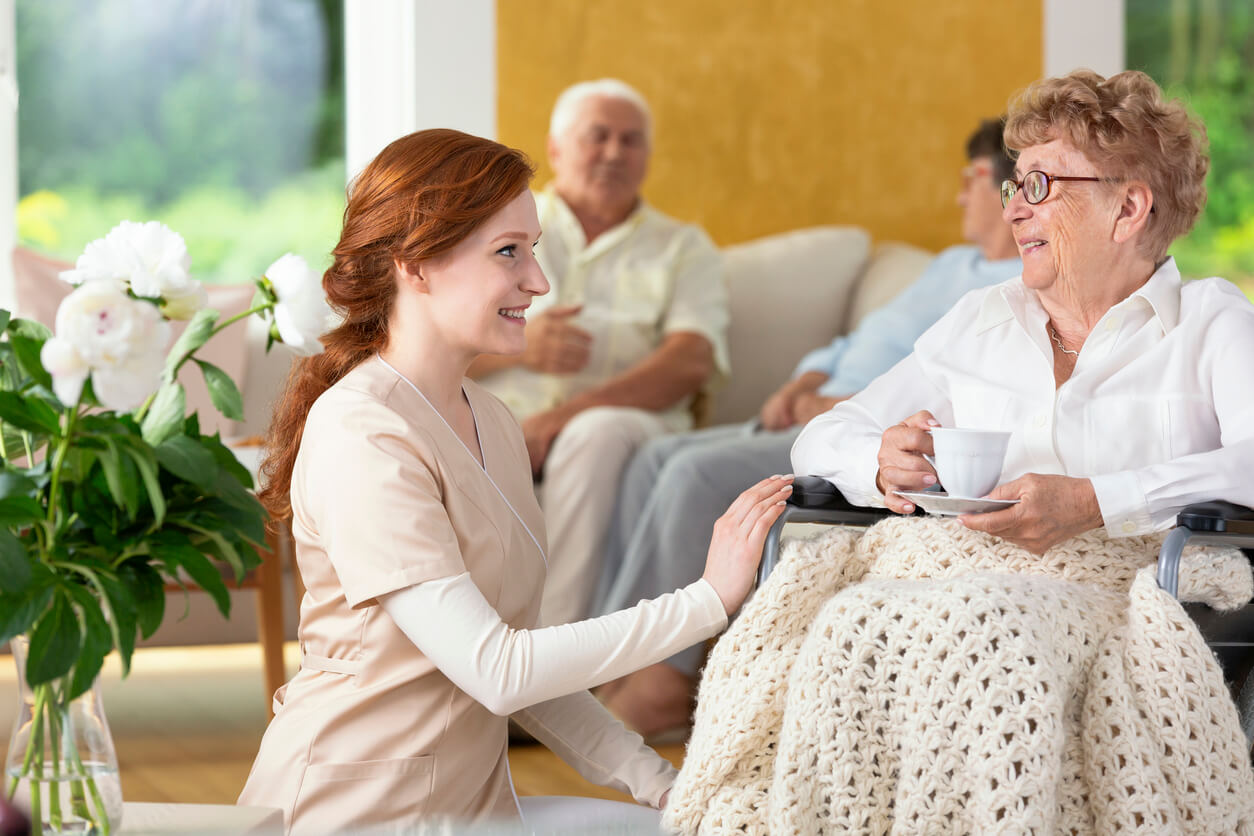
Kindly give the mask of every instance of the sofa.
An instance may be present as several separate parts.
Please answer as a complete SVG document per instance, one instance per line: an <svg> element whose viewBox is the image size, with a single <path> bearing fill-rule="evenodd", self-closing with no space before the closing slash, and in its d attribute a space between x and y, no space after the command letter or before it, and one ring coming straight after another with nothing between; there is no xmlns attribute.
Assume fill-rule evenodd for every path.
<svg viewBox="0 0 1254 836"><path fill-rule="evenodd" d="M726 247L723 252L731 313L729 336L731 375L708 396L701 423L714 426L754 418L764 400L788 378L799 359L808 351L855 327L866 313L884 304L921 274L934 254L898 241L873 244L867 231L853 226L823 226L796 230ZM202 407L202 425L218 429L225 438L242 439L264 435L275 400L281 393L294 356L279 343L266 353L267 324L254 317L215 338L204 350L239 383L244 399L244 421L236 423L221 419L211 408L199 380L187 380L189 407ZM168 602L166 621L150 643L163 644L227 643L256 640L255 597L246 590L234 591L233 615L228 624L220 618L206 595L191 595L185 603L180 592ZM56 275L67 266L20 249L14 254L18 313L51 323L56 305L69 289ZM252 296L245 286L210 288L211 304L227 313L246 308ZM297 613L290 575L286 578L284 620L289 638L294 638Z"/></svg>
<svg viewBox="0 0 1254 836"><path fill-rule="evenodd" d="M787 379L803 354L854 328L865 314L889 301L922 273L935 254L900 241L872 244L868 232L856 226L821 226L796 230L726 247L723 251L731 314L729 337L731 373L727 380L710 394L703 422L711 426L752 419L765 399ZM291 358L277 346L268 357L264 353L265 329L256 321L250 333L242 385L246 420L232 429L238 435L264 434L273 402L282 388Z"/></svg>

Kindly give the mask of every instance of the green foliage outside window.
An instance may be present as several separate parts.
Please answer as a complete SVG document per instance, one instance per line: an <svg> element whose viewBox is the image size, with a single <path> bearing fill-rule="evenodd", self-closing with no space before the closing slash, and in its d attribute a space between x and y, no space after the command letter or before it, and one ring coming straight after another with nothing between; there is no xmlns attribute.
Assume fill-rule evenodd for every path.
<svg viewBox="0 0 1254 836"><path fill-rule="evenodd" d="M1173 95L1183 98L1206 123L1211 153L1207 208L1194 231L1171 249L1185 275L1192 277L1219 275L1237 282L1254 299L1254 40L1254 5L1244 0L1126 0L1127 66L1147 72Z"/></svg>
<svg viewBox="0 0 1254 836"><path fill-rule="evenodd" d="M343 13L341 0L267 0L263 3L137 3L132 0L18 0L17 7L19 110L19 243L69 261L122 218L158 220L183 231L199 280L216 283L241 282L261 275L277 249L301 253L319 271L329 264L344 205Z"/></svg>

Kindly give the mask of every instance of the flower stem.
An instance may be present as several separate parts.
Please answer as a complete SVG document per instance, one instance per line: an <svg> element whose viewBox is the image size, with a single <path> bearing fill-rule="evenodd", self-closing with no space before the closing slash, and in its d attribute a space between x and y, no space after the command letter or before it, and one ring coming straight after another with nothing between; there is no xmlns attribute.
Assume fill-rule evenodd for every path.
<svg viewBox="0 0 1254 836"><path fill-rule="evenodd" d="M32 714L34 719L32 733L27 745L20 774L12 776L7 796L12 799L16 791L21 776L31 774L31 768L37 750L42 754L42 724L40 720L48 694L49 685L41 685L34 688L34 700ZM40 760L42 767L42 756Z"/></svg>
<svg viewBox="0 0 1254 836"><path fill-rule="evenodd" d="M55 832L63 829L63 822L60 803L61 753L61 715L63 711L60 701L54 697L45 704L45 716L48 732L48 749L51 754L51 778L48 797L49 823ZM40 774L40 780L44 779L46 775Z"/></svg>
<svg viewBox="0 0 1254 836"><path fill-rule="evenodd" d="M48 544L49 551L56 538L56 515L59 505L59 491L64 461L71 445L72 438L78 415L76 406L67 409L64 433L58 441L56 449L53 455L51 479L48 502L48 521L54 524L51 536L53 542Z"/></svg>
<svg viewBox="0 0 1254 836"><path fill-rule="evenodd" d="M226 319L216 325L210 335L210 339L216 334L238 321L254 314L257 314L274 307L275 303L270 301L266 301L262 303Z"/></svg>
<svg viewBox="0 0 1254 836"><path fill-rule="evenodd" d="M266 301L249 309L236 314L216 324L205 341L206 343L223 330L238 321L254 314L260 313L275 306L273 302ZM168 375L171 381L176 378L179 371L189 358L190 359L199 348L197 347L184 354L173 367ZM148 403L145 404L137 415L137 420L141 420L143 412L147 411Z"/></svg>

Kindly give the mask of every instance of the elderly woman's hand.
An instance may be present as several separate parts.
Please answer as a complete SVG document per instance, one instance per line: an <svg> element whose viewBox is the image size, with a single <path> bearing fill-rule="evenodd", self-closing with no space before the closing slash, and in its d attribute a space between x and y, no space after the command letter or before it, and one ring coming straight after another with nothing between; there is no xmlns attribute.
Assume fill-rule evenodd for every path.
<svg viewBox="0 0 1254 836"><path fill-rule="evenodd" d="M963 515L958 519L966 527L995 535L1040 555L1051 547L1069 538L1102 525L1103 520L1091 481L1085 478L1030 473L997 487L988 495L989 499L1019 499L1018 504L997 512Z"/></svg>
<svg viewBox="0 0 1254 836"><path fill-rule="evenodd" d="M914 503L893 493L898 490L911 492L924 490L936 484L937 478L934 468L923 456L934 454L931 436L928 431L941 425L930 412L923 410L884 431L877 459L879 466L875 484L884 496L886 507L898 513L908 514L914 512Z"/></svg>

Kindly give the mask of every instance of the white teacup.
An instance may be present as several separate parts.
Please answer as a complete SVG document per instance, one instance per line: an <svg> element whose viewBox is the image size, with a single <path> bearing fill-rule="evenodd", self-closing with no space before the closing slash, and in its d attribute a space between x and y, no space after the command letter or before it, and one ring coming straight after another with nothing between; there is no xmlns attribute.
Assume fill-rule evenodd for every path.
<svg viewBox="0 0 1254 836"><path fill-rule="evenodd" d="M940 483L951 497L982 498L995 488L999 481L1011 433L1003 431L951 428L935 428L931 430L935 455L927 458L936 469Z"/></svg>

